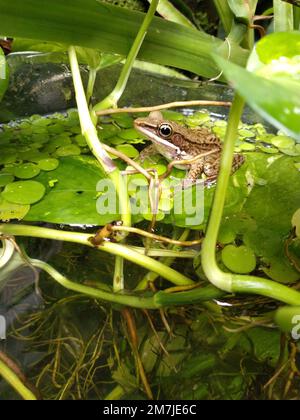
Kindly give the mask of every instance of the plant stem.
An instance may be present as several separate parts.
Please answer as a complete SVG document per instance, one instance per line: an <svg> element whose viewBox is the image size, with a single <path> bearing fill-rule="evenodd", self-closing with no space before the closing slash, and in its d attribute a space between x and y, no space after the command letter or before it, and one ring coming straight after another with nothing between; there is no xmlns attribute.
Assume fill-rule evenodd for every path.
<svg viewBox="0 0 300 420"><path fill-rule="evenodd" d="M135 60L139 52L142 45L148 29L151 23L155 13L159 0L152 0L147 13L140 28L131 48L124 65L118 81L114 89L104 100L99 103L94 107L94 111L97 111L108 108L113 108L117 107L117 104L124 91L133 66Z"/></svg>
<svg viewBox="0 0 300 420"><path fill-rule="evenodd" d="M122 257L118 256L117 256L115 260L114 276L113 281L113 291L116 293L121 291L124 290L125 286L124 279L124 260Z"/></svg>
<svg viewBox="0 0 300 420"><path fill-rule="evenodd" d="M124 226L131 226L131 216L130 205L127 192L126 182L112 160L102 146L99 140L96 128L91 118L83 86L75 48L71 46L69 49L69 56L71 68L76 96L78 110L82 132L86 140L89 147L107 175L108 175L116 189L117 194L120 202L120 212Z"/></svg>
<svg viewBox="0 0 300 420"><path fill-rule="evenodd" d="M274 32L282 32L291 31L295 28L294 27L293 6L280 0L273 0L274 14Z"/></svg>
<svg viewBox="0 0 300 420"><path fill-rule="evenodd" d="M188 285L193 284L193 281L189 278L173 269L145 255L143 255L124 245L105 241L100 245L95 248L113 255L122 257L132 262L158 274L176 285ZM87 246L94 247L90 241L91 235L82 233L62 231L52 229L37 227L26 225L0 224L0 233L15 236L25 236L56 240L82 244Z"/></svg>
<svg viewBox="0 0 300 420"><path fill-rule="evenodd" d="M246 276L223 272L218 266L215 253L219 228L221 223L226 194L229 179L231 171L234 152L234 145L237 135L238 125L243 111L244 101L240 96L236 94L230 111L228 124L224 142L219 175L213 203L208 225L202 247L201 255L202 267L207 277L213 285L227 292L250 293L255 293L276 299L291 305L300 305L300 293L288 287L267 279L250 276Z"/></svg>
<svg viewBox="0 0 300 420"><path fill-rule="evenodd" d="M227 2L228 1L220 0L214 0L214 3L223 26L226 34L228 35L230 33L232 25L234 21L234 16Z"/></svg>
<svg viewBox="0 0 300 420"><path fill-rule="evenodd" d="M1 359L0 361L0 376L2 376L15 390L24 400L37 400L36 396L26 387L20 379L15 372L13 372Z"/></svg>
<svg viewBox="0 0 300 420"><path fill-rule="evenodd" d="M228 124L221 158L220 169L212 208L205 237L202 246L201 255L202 263L202 267L209 280L218 288L231 292L232 288L231 282L233 276L229 273L223 273L216 264L215 251L218 233L222 217L228 182L232 166L235 140L237 136L238 125L242 114L244 103L243 99L236 94L230 111Z"/></svg>
<svg viewBox="0 0 300 420"><path fill-rule="evenodd" d="M95 288L83 285L79 283L72 282L48 264L43 261L33 259L29 259L30 264L45 271L57 282L62 286L68 289L81 294L89 296L93 298L103 300L109 302L137 308L157 309L158 307L154 302L153 297L144 297L113 293Z"/></svg>
<svg viewBox="0 0 300 420"><path fill-rule="evenodd" d="M243 40L244 39L247 32L247 26L243 24L233 24L230 32L227 38L229 42L234 42L238 44L240 44Z"/></svg>
<svg viewBox="0 0 300 420"><path fill-rule="evenodd" d="M97 73L97 69L91 68L89 70L89 77L87 89L86 96L87 105L88 103L89 105L93 94L95 84Z"/></svg>
<svg viewBox="0 0 300 420"><path fill-rule="evenodd" d="M82 133L86 139L89 147L94 155L97 159L104 171L108 174L116 170L116 166L112 160L103 148L99 140L98 136L97 131L91 119L89 110L83 86L78 62L75 48L71 46L68 51L73 80L76 96L76 98Z"/></svg>
<svg viewBox="0 0 300 420"><path fill-rule="evenodd" d="M143 278L137 286L136 285L135 291L141 291L146 289L148 285L148 283L154 283L154 282L158 277L157 273L153 272L148 272ZM171 257L164 257L159 260L162 264L163 264L170 267L172 265L175 260L175 258ZM186 241L189 235L190 231L189 229L185 229L181 236L180 235L179 241ZM170 250L175 251L181 249L181 247L174 245L170 248Z"/></svg>

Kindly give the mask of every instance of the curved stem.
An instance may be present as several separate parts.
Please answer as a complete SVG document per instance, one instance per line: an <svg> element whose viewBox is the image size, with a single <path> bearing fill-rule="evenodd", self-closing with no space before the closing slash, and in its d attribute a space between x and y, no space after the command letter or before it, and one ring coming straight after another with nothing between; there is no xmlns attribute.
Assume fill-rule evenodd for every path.
<svg viewBox="0 0 300 420"><path fill-rule="evenodd" d="M90 149L100 164L106 174L108 175L116 189L120 203L120 211L123 223L126 227L131 225L131 215L130 204L127 192L126 182L122 176L114 163L102 146L101 142L100 142L96 128L92 120L86 98L83 86L78 62L75 48L72 45L69 49L69 57L75 90L76 94L76 98L82 133L84 136Z"/></svg>
<svg viewBox="0 0 300 420"><path fill-rule="evenodd" d="M203 270L210 281L217 287L228 292L232 292L232 275L229 273L225 273L220 270L216 262L215 253L219 228L221 223L227 188L232 166L234 150L234 143L237 136L238 125L242 114L244 103L243 99L236 94L230 112L228 125L222 153L220 166L220 170L217 184L212 208L205 237L203 241L201 256Z"/></svg>
<svg viewBox="0 0 300 420"><path fill-rule="evenodd" d="M215 253L219 228L221 223L227 188L231 170L234 152L234 145L237 135L238 125L242 114L244 103L243 99L236 95L233 102L229 117L229 121L225 138L221 160L220 170L212 208L206 233L202 247L201 255L202 267L207 277L213 285L227 292L250 293L259 294L270 297L291 305L300 305L300 293L288 287L266 279L253 276L246 276L223 272L218 266Z"/></svg>
<svg viewBox="0 0 300 420"><path fill-rule="evenodd" d="M27 388L14 371L9 368L1 359L0 362L0 376L2 376L15 390L24 400L37 400L36 396L32 393L32 391Z"/></svg>
<svg viewBox="0 0 300 420"><path fill-rule="evenodd" d="M104 252L110 253L110 254L122 257L132 262L158 274L176 285L188 285L193 284L193 281L189 278L175 270L145 255L143 255L124 245L105 241L100 245L96 247L96 248ZM91 235L83 233L62 231L57 230L26 225L0 224L0 233L4 233L8 235L19 236L25 236L56 240L77 243L88 246L94 247L90 241Z"/></svg>
<svg viewBox="0 0 300 420"><path fill-rule="evenodd" d="M143 297L127 295L123 294L111 293L100 289L87 286L71 281L60 273L50 265L42 261L33 259L29 259L30 264L33 266L41 269L48 273L51 277L61 285L66 288L75 292L83 294L91 297L97 299L103 300L109 302L133 307L138 308L157 309L158 307L154 302L153 297Z"/></svg>

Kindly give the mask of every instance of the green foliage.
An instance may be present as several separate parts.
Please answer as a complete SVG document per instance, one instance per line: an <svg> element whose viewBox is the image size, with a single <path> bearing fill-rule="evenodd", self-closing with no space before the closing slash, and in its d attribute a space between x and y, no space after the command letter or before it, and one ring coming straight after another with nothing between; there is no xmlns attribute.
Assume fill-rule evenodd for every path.
<svg viewBox="0 0 300 420"><path fill-rule="evenodd" d="M8 67L6 63L6 59L5 58L4 53L1 47L0 48L0 102L8 86L9 80L9 74Z"/></svg>
<svg viewBox="0 0 300 420"><path fill-rule="evenodd" d="M90 0L67 0L63 2L59 0L54 0L50 3L46 0L29 0L25 3L20 0L7 4L4 0L0 0L0 6L3 15L1 31L10 36L62 43L66 45L74 45L96 49L111 54L127 55L144 17L140 12L129 10ZM181 68L206 77L214 77L219 73L217 68L209 53L221 48L220 54L227 56L227 45L222 50L223 42L218 39L192 28L187 28L181 25L155 17L148 31L138 58L145 61ZM231 59L244 66L248 53L237 45L232 44L231 53Z"/></svg>

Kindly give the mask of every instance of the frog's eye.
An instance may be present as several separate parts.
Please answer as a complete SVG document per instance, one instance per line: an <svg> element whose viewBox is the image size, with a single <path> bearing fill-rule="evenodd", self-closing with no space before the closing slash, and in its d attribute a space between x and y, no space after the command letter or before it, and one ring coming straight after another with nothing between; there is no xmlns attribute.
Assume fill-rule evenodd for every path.
<svg viewBox="0 0 300 420"><path fill-rule="evenodd" d="M173 132L172 127L168 124L165 123L161 124L159 128L159 132L162 137L167 138L171 136Z"/></svg>

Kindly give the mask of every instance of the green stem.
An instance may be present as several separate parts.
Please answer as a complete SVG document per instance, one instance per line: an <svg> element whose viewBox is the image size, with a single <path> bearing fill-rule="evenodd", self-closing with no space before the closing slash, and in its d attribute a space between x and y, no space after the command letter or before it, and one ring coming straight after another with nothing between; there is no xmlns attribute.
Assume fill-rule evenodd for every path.
<svg viewBox="0 0 300 420"><path fill-rule="evenodd" d="M107 175L116 170L116 167L114 163L107 153L103 148L99 140L96 128L93 123L91 119L89 108L87 102L83 85L78 62L75 48L71 46L68 51L73 80L76 96L76 98L82 133L86 139L88 145L94 155Z"/></svg>
<svg viewBox="0 0 300 420"><path fill-rule="evenodd" d="M292 31L294 28L293 5L286 3L281 0L273 0L274 14L274 32L281 32Z"/></svg>
<svg viewBox="0 0 300 420"><path fill-rule="evenodd" d="M117 107L117 104L124 91L133 66L135 60L139 52L150 25L155 14L156 10L159 0L152 0L147 13L140 28L131 48L124 65L118 81L114 89L104 100L97 104L94 108L94 112L104 109L109 108L113 108Z"/></svg>
<svg viewBox="0 0 300 420"><path fill-rule="evenodd" d="M148 283L153 283L158 277L157 273L153 272L148 272L137 286L136 285L135 291L139 291L147 289ZM175 260L175 258L173 257L164 257L159 260L162 264L163 264L167 266L171 266ZM189 235L190 231L189 229L185 229L179 239L181 241L186 241ZM180 249L181 248L177 245L172 245L169 250L175 251Z"/></svg>
<svg viewBox="0 0 300 420"><path fill-rule="evenodd" d="M212 208L207 229L205 238L203 242L201 254L202 266L205 274L212 284L221 289L228 292L249 293L255 293L270 297L291 305L300 305L300 293L288 287L266 279L252 276L245 276L224 272L218 267L215 253L219 228L221 223L227 188L232 166L235 140L237 136L238 126L243 111L244 101L237 94L233 101L228 123L221 160L220 170Z"/></svg>
<svg viewBox="0 0 300 420"><path fill-rule="evenodd" d="M2 376L15 390L24 400L37 400L36 396L27 388L16 374L16 373L11 370L1 359L0 361L0 376Z"/></svg>
<svg viewBox="0 0 300 420"><path fill-rule="evenodd" d="M288 287L279 283L269 280L252 276L244 276L232 275L232 291L234 292L252 294L257 294L269 297L283 302L291 305L300 306L300 293L294 289Z"/></svg>
<svg viewBox="0 0 300 420"><path fill-rule="evenodd" d="M219 299L224 297L225 293L211 285L202 288L198 287L193 289L189 291L176 293L168 293L161 291L154 295L154 303L161 307L189 305L197 303Z"/></svg>
<svg viewBox="0 0 300 420"><path fill-rule="evenodd" d="M238 125L242 114L244 102L237 94L233 101L229 116L229 119L221 158L220 171L217 184L212 208L206 233L203 243L201 252L202 266L205 273L209 280L217 287L223 290L230 292L232 291L231 281L233 276L229 273L225 273L220 270L216 262L215 253L218 233L222 217L228 182L232 166L235 140L237 136Z"/></svg>
<svg viewBox="0 0 300 420"><path fill-rule="evenodd" d="M89 71L89 77L87 89L86 96L87 105L88 103L89 105L93 94L95 84L97 73L97 69L93 68L90 68Z"/></svg>
<svg viewBox="0 0 300 420"><path fill-rule="evenodd" d="M193 281L189 278L173 269L147 256L143 255L124 245L105 241L96 248L110 254L122 257L149 270L157 273L164 278L176 285L184 286L193 284ZM0 233L15 236L35 237L82 244L87 246L94 247L90 241L91 235L83 233L62 231L26 225L0 224Z"/></svg>
<svg viewBox="0 0 300 420"><path fill-rule="evenodd" d="M300 8L299 6L295 6L293 7L294 21L294 28L295 30L299 30L300 28Z"/></svg>
<svg viewBox="0 0 300 420"><path fill-rule="evenodd" d="M232 25L234 21L234 16L226 0L214 0L214 3L223 26L226 34L228 35L230 33Z"/></svg>
<svg viewBox="0 0 300 420"><path fill-rule="evenodd" d="M71 46L69 49L69 57L75 90L78 110L82 132L90 149L100 164L115 186L120 203L120 212L124 226L131 226L131 213L129 200L127 190L126 182L112 160L103 148L101 143L99 140L96 128L92 121L83 86L75 48Z"/></svg>
<svg viewBox="0 0 300 420"><path fill-rule="evenodd" d="M33 266L41 269L48 273L52 278L62 286L66 288L75 292L83 294L91 297L97 299L103 300L109 302L137 308L157 309L158 307L155 303L152 297L142 297L123 294L111 293L100 289L87 286L77 283L71 281L64 276L48 264L44 262L39 260L29 259L29 261Z"/></svg>
<svg viewBox="0 0 300 420"><path fill-rule="evenodd" d="M229 42L234 42L238 44L240 44L243 40L244 39L246 34L247 34L247 30L248 30L246 25L239 23L241 24L233 24L229 34L227 38Z"/></svg>
<svg viewBox="0 0 300 420"><path fill-rule="evenodd" d="M118 256L117 255L115 262L114 274L113 283L113 289L115 293L122 291L125 287L124 278L124 260L122 257Z"/></svg>
<svg viewBox="0 0 300 420"><path fill-rule="evenodd" d="M41 269L48 273L50 276L62 286L70 290L98 299L117 304L143 309L159 309L164 306L172 306L202 302L222 297L224 293L212 286L208 286L203 288L198 288L188 292L174 293L159 292L150 297L127 295L125 293L121 294L107 292L98 288L94 288L73 282L68 279L48 264L40 260L28 259L28 260L33 266Z"/></svg>

